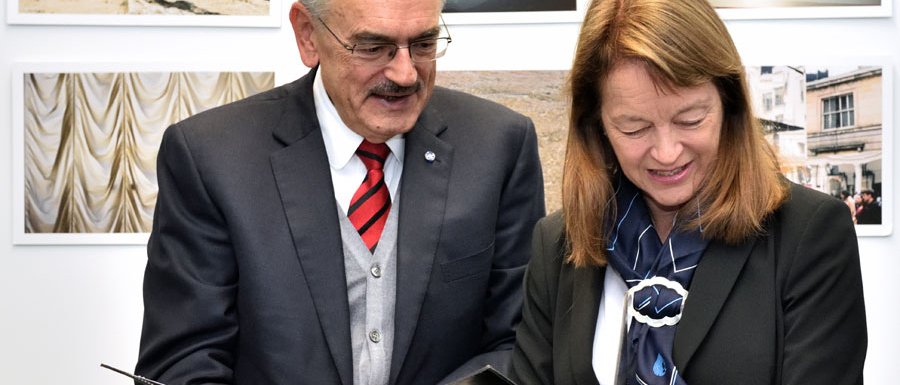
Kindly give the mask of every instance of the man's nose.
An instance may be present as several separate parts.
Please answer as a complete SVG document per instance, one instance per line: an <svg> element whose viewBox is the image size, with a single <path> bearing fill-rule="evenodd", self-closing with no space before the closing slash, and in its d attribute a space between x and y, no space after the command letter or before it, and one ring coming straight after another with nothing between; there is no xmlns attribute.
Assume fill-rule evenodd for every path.
<svg viewBox="0 0 900 385"><path fill-rule="evenodd" d="M401 86L411 86L416 83L418 75L415 64L412 60L409 47L399 47L387 65L385 72L387 78ZM401 52L401 50L405 50L405 52Z"/></svg>

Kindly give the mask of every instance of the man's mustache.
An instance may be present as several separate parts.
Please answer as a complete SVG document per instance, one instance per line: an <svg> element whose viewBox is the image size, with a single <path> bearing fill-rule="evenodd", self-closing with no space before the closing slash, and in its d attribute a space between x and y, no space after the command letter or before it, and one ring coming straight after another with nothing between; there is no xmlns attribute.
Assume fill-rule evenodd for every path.
<svg viewBox="0 0 900 385"><path fill-rule="evenodd" d="M370 94L387 95L409 95L418 92L424 86L422 81L418 80L414 85L408 86L401 86L396 83L391 81L387 81L376 85L370 89Z"/></svg>

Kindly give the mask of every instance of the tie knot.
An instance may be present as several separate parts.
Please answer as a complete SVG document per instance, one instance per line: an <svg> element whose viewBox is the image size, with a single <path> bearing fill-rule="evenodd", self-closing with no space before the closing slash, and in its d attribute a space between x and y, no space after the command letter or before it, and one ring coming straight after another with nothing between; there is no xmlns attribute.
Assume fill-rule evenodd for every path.
<svg viewBox="0 0 900 385"><path fill-rule="evenodd" d="M386 160L387 156L390 152L390 148L384 143L380 143L376 144L364 139L360 145L356 152L357 156L362 160L368 170L372 170L374 169L381 170Z"/></svg>

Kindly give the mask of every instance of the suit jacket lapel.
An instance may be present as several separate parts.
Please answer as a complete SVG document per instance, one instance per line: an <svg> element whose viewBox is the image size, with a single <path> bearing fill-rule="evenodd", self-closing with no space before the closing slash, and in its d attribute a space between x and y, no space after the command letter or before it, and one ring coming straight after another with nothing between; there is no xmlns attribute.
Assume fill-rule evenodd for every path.
<svg viewBox="0 0 900 385"><path fill-rule="evenodd" d="M689 298L685 305L683 317L679 324L675 339L674 354L676 366L681 370L687 368L691 358L702 342L715 320L753 249L756 240L750 240L738 246L730 247L717 242L711 242L692 280ZM567 361L570 365L574 383L585 385L598 383L592 366L594 327L597 321L600 300L602 295L603 279L605 272L604 268L573 269L574 282L560 287L573 287L572 305L566 316L568 327L565 322L561 329L569 331L565 341L569 355Z"/></svg>
<svg viewBox="0 0 900 385"><path fill-rule="evenodd" d="M312 80L316 71L312 71L295 85L296 104L288 105L280 124L274 131L275 136L288 146L271 154L270 160L298 257L315 306L315 310L342 383L351 384L353 380L349 308L341 237L334 194L326 152L315 112L312 94Z"/></svg>
<svg viewBox="0 0 900 385"><path fill-rule="evenodd" d="M421 308L430 280L433 264L441 234L450 173L453 162L453 147L438 137L447 127L437 111L429 106L420 117L414 128L405 136L405 156L401 181L397 249L397 285L395 315L395 337L390 377L390 384L395 382L407 354L414 335ZM432 162L426 161L424 154L429 151L434 152L435 158Z"/></svg>
<svg viewBox="0 0 900 385"><path fill-rule="evenodd" d="M568 315L570 326L564 326L562 330L569 330L566 346L569 353L568 361L570 365L575 384L594 385L599 384L592 366L593 342L604 282L605 268L588 267L590 268L572 268L574 282L570 285L565 285L573 288L571 309Z"/></svg>
<svg viewBox="0 0 900 385"><path fill-rule="evenodd" d="M752 250L756 240L752 239L736 246L727 246L720 242L711 242L705 252L692 280L682 317L675 335L673 356L676 366L682 371L686 370L691 359L704 339L713 324L731 291Z"/></svg>

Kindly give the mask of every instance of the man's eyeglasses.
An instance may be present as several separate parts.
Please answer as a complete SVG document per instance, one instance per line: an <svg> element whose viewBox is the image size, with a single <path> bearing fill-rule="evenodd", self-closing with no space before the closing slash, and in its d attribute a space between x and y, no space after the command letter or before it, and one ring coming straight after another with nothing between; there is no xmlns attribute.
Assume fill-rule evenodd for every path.
<svg viewBox="0 0 900 385"><path fill-rule="evenodd" d="M349 52L353 58L370 65L377 66L385 65L394 58L398 50L404 48L408 50L410 57L413 62L428 62L436 60L444 55L452 39L449 35L449 31L441 16L442 28L447 31L447 37L432 37L415 40L410 42L405 46L401 46L394 43L386 42L349 44L345 42L319 17L318 20L343 48Z"/></svg>

